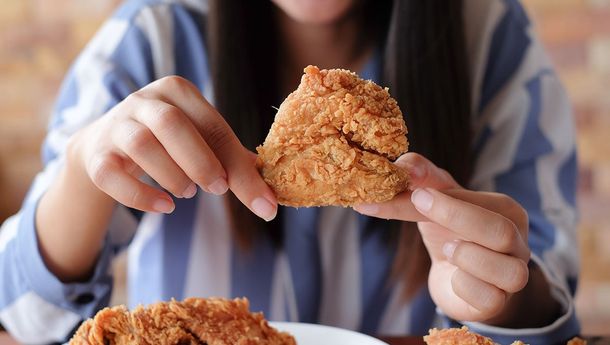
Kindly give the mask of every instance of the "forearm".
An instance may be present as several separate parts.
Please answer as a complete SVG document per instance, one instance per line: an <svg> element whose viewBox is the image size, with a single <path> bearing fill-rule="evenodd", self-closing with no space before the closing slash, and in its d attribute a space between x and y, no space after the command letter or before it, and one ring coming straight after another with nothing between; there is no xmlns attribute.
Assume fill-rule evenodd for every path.
<svg viewBox="0 0 610 345"><path fill-rule="evenodd" d="M75 150L68 149L65 165L54 182L40 199L36 213L36 225L40 252L49 270L63 282L82 281L89 277L99 254L115 203L110 197L98 189L91 181L83 169L78 166Z"/></svg>

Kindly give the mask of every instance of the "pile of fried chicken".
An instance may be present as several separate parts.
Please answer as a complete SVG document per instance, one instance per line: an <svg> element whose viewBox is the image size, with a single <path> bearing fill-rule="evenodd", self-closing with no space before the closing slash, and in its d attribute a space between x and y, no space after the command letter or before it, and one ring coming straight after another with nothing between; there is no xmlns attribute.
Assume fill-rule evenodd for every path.
<svg viewBox="0 0 610 345"><path fill-rule="evenodd" d="M264 179L276 193L279 203L287 206L300 207L336 205L351 206L360 203L371 203L389 200L408 187L408 174L391 163L408 149L407 130L401 111L396 102L390 95L387 88L383 88L370 81L363 80L350 71L340 69L322 70L314 66L307 66L297 89L286 98L279 108L269 133L262 146L257 147L258 155L257 165Z"/></svg>
<svg viewBox="0 0 610 345"><path fill-rule="evenodd" d="M130 313L125 306L106 308L98 312L95 317L84 322L70 341L70 345L197 345L296 345L295 339L290 335L276 330L269 325L261 313L250 313L247 299L228 300L215 298L188 298L181 302L173 301L154 304L147 307L139 307Z"/></svg>
<svg viewBox="0 0 610 345"><path fill-rule="evenodd" d="M250 313L248 300L244 298L231 300L216 298L188 298L181 302L175 301L155 303L147 307L138 307L132 313L124 306L103 309L97 313L95 317L84 322L70 341L70 345L217 345L296 345L296 341L290 334L276 330L269 325L262 313ZM493 340L470 331L465 326L461 328L433 329L423 338L427 345L497 345ZM566 345L586 345L586 341L579 338L573 338ZM510 345L527 345L520 341L515 341Z"/></svg>

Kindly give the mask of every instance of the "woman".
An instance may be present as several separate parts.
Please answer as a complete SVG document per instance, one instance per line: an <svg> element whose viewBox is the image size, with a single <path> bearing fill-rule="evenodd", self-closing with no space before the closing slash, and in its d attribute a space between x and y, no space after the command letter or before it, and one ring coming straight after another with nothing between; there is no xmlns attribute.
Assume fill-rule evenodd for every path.
<svg viewBox="0 0 610 345"><path fill-rule="evenodd" d="M36 179L21 211L3 225L0 253L3 287L0 297L0 321L20 340L33 343L63 341L80 322L108 303L112 288L111 259L120 250L129 245L129 300L132 305L189 296L245 296L271 319L325 323L376 334L423 334L433 325L462 323L501 342L518 337L532 344L549 344L579 332L572 300L576 278L575 223L574 198L575 160L573 132L568 103L519 3L511 0L417 1L312 1L278 0L267 2L210 1L209 13L204 1L129 0L100 31L75 64L64 85L43 151L46 167ZM359 205L354 209L280 209L273 194L255 170L253 148L262 142L273 118L272 107L297 86L303 67L310 64L325 68L347 68L388 87L405 113L413 150L395 162L412 174L412 189L381 205Z"/></svg>

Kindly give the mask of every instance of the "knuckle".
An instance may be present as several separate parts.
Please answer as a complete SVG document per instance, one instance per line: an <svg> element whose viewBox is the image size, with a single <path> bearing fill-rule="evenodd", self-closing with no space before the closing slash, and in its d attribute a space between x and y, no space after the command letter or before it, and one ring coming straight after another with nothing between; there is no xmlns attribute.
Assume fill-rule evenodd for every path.
<svg viewBox="0 0 610 345"><path fill-rule="evenodd" d="M143 196L143 192L141 187L137 187L139 188L134 188L134 189L126 199L127 199L127 201L126 206L139 208L138 207L138 206L143 204L144 197Z"/></svg>
<svg viewBox="0 0 610 345"><path fill-rule="evenodd" d="M492 315L499 313L503 309L505 302L506 298L506 294L502 291L494 287L488 287L485 292L481 294L483 308L487 309L485 311Z"/></svg>
<svg viewBox="0 0 610 345"><path fill-rule="evenodd" d="M500 194L500 203L502 208L506 210L510 214L515 214L523 211L523 209L517 201L516 201L511 197L505 194Z"/></svg>
<svg viewBox="0 0 610 345"><path fill-rule="evenodd" d="M505 194L498 193L497 196L500 209L504 210L504 214L510 219L514 221L516 225L520 228L527 227L528 221L528 215L525 209L516 201L511 197Z"/></svg>
<svg viewBox="0 0 610 345"><path fill-rule="evenodd" d="M420 171L420 177L419 177L423 184L427 184L428 182L431 178L430 168L428 165L419 163L421 164L418 166L422 167Z"/></svg>
<svg viewBox="0 0 610 345"><path fill-rule="evenodd" d="M112 174L113 164L111 158L107 155L99 155L92 160L90 164L89 170L89 174L92 181L97 187L103 190L107 188L110 175Z"/></svg>
<svg viewBox="0 0 610 345"><path fill-rule="evenodd" d="M527 284L529 279L529 270L525 262L517 259L515 263L510 271L507 275L509 284L506 291L513 293L517 292L524 288Z"/></svg>
<svg viewBox="0 0 610 345"><path fill-rule="evenodd" d="M205 139L207 144L215 151L223 149L227 145L231 143L233 139L233 137L227 129L227 125L219 121L218 122L207 125L205 129Z"/></svg>
<svg viewBox="0 0 610 345"><path fill-rule="evenodd" d="M139 127L130 131L125 139L125 150L129 155L138 154L142 152L153 142L154 138L153 134L146 128Z"/></svg>
<svg viewBox="0 0 610 345"><path fill-rule="evenodd" d="M174 92L178 92L187 90L191 88L191 83L183 77L174 75L168 76L162 78L158 80L157 85L162 89L167 90L171 90Z"/></svg>
<svg viewBox="0 0 610 345"><path fill-rule="evenodd" d="M447 170L440 168L436 167L437 170L438 168L438 172L441 178L445 180L447 182L452 181L453 179L451 175Z"/></svg>
<svg viewBox="0 0 610 345"><path fill-rule="evenodd" d="M431 177L431 168L430 164L431 164L425 157L420 154L416 153L413 153L412 159L412 163L410 163L414 166L420 167L419 174L421 175L417 177L424 183L428 182Z"/></svg>
<svg viewBox="0 0 610 345"><path fill-rule="evenodd" d="M156 128L165 130L173 128L182 122L183 118L181 111L177 108L171 105L164 105L155 110L153 125Z"/></svg>
<svg viewBox="0 0 610 345"><path fill-rule="evenodd" d="M439 211L441 220L442 220L443 224L449 224L454 227L460 227L463 220L463 216L461 212L456 207L449 206L441 208Z"/></svg>
<svg viewBox="0 0 610 345"><path fill-rule="evenodd" d="M513 214L512 219L515 219L515 223L518 227L519 229L523 229L527 231L529 222L529 216L526 210L517 203L515 201L514 205L515 205L513 209L511 210L511 214Z"/></svg>
<svg viewBox="0 0 610 345"><path fill-rule="evenodd" d="M496 223L492 227L493 235L496 249L501 252L509 252L515 247L518 240L518 233L516 228L514 224L509 220L504 218Z"/></svg>
<svg viewBox="0 0 610 345"><path fill-rule="evenodd" d="M422 166L426 168L425 170L427 170L431 167L435 167L435 165L424 156L422 154L416 153L414 151L412 158L414 164L418 166Z"/></svg>
<svg viewBox="0 0 610 345"><path fill-rule="evenodd" d="M496 197L499 200L497 201L500 206L501 209L506 210L512 210L516 203L512 198L505 194L499 193L493 193Z"/></svg>
<svg viewBox="0 0 610 345"><path fill-rule="evenodd" d="M143 89L134 92L127 96L122 103L139 103L145 100L147 98L145 97L146 91Z"/></svg>

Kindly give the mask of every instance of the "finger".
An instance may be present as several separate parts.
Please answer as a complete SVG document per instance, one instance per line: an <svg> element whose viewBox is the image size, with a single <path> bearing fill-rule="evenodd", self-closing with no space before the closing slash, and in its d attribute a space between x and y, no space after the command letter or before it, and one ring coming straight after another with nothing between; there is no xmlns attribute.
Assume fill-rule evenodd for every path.
<svg viewBox="0 0 610 345"><path fill-rule="evenodd" d="M422 155L412 152L408 152L397 159L394 164L404 169L408 172L410 177L409 184L409 188L413 190L426 187L442 190L450 188L461 188L460 186L447 171L438 167Z"/></svg>
<svg viewBox="0 0 610 345"><path fill-rule="evenodd" d="M229 186L238 199L252 211L260 217L268 221L272 220L277 215L277 201L273 192L260 175L255 165L256 156L242 145L232 130L216 109L209 104L193 84L179 77L168 77L155 82L144 93L150 93L183 110L191 120L206 142L219 159L226 172ZM164 92L169 89L173 92Z"/></svg>
<svg viewBox="0 0 610 345"><path fill-rule="evenodd" d="M372 204L363 204L355 205L353 209L362 214L384 219L391 219L416 222L429 220L428 218L422 215L414 206L411 201L411 191L406 191L397 195L391 200L385 202Z"/></svg>
<svg viewBox="0 0 610 345"><path fill-rule="evenodd" d="M517 227L524 240L527 240L528 231L529 225L527 213L521 205L507 195L499 193L474 191L459 188L455 189L443 190L443 193L460 200L483 207L489 210L502 215L512 221Z"/></svg>
<svg viewBox="0 0 610 345"><path fill-rule="evenodd" d="M498 252L515 255L524 260L529 260L529 251L515 224L507 218L501 215L474 204L459 200L435 190L426 188L413 191L411 199L416 209L430 220L452 231L464 239L474 242Z"/></svg>
<svg viewBox="0 0 610 345"><path fill-rule="evenodd" d="M454 265L478 279L495 286L500 289L514 294L524 288L528 281L529 273L527 263L520 259L493 251L471 242L459 241L447 242L443 247L443 252L449 261Z"/></svg>
<svg viewBox="0 0 610 345"><path fill-rule="evenodd" d="M453 274L451 280L452 288L455 294L475 309L473 312L475 315L482 314L489 318L498 314L503 309L507 297L506 293L494 286L483 281L458 268Z"/></svg>
<svg viewBox="0 0 610 345"><path fill-rule="evenodd" d="M121 158L115 155L109 154L105 155L101 155L91 161L87 168L88 172L91 177L94 184L101 190L117 201L125 206L148 212L171 213L175 207L173 201L169 195L146 184L126 172L123 168Z"/></svg>
<svg viewBox="0 0 610 345"><path fill-rule="evenodd" d="M171 157L191 180L206 190L218 195L224 194L228 188L225 171L220 162L187 116L177 107L158 100L153 99L141 102L134 114L135 119L149 128Z"/></svg>
<svg viewBox="0 0 610 345"><path fill-rule="evenodd" d="M178 197L185 197L189 198L194 196L196 192L196 187L188 177L176 164L148 128L134 121L125 121L113 134L113 141L117 147L121 150L136 164L147 174L165 189Z"/></svg>
<svg viewBox="0 0 610 345"><path fill-rule="evenodd" d="M217 153L217 151L225 146L229 146L230 149L241 145L237 137L221 115L216 110L203 96L196 86L187 80L176 76L170 76L158 80L136 93L146 98L160 100L182 110L212 150Z"/></svg>
<svg viewBox="0 0 610 345"><path fill-rule="evenodd" d="M519 231L523 239L527 241L528 233L528 219L527 212L515 201L506 194L466 190L462 188L444 189L443 193L455 198L487 209L493 212L503 215L514 223ZM393 219L405 221L428 221L429 219L417 211L411 201L411 191L406 191L399 194L391 200L386 202L373 204L362 204L354 206L354 210L363 214L384 219Z"/></svg>
<svg viewBox="0 0 610 345"><path fill-rule="evenodd" d="M391 200L383 203L371 204L361 204L354 207L357 212L370 216L386 219L393 219L405 221L424 221L428 219L419 213L413 206L410 199L411 191L423 187L428 187L443 190L461 188L448 172L443 169L439 168L423 156L413 152L409 152L399 157L394 164L407 171L410 177L409 184L409 191L401 193Z"/></svg>
<svg viewBox="0 0 610 345"><path fill-rule="evenodd" d="M277 200L274 193L264 181L255 167L257 155L243 148L243 158L227 160L225 164L229 167L229 184L236 197L253 212L266 221L270 221L276 217L277 213Z"/></svg>

